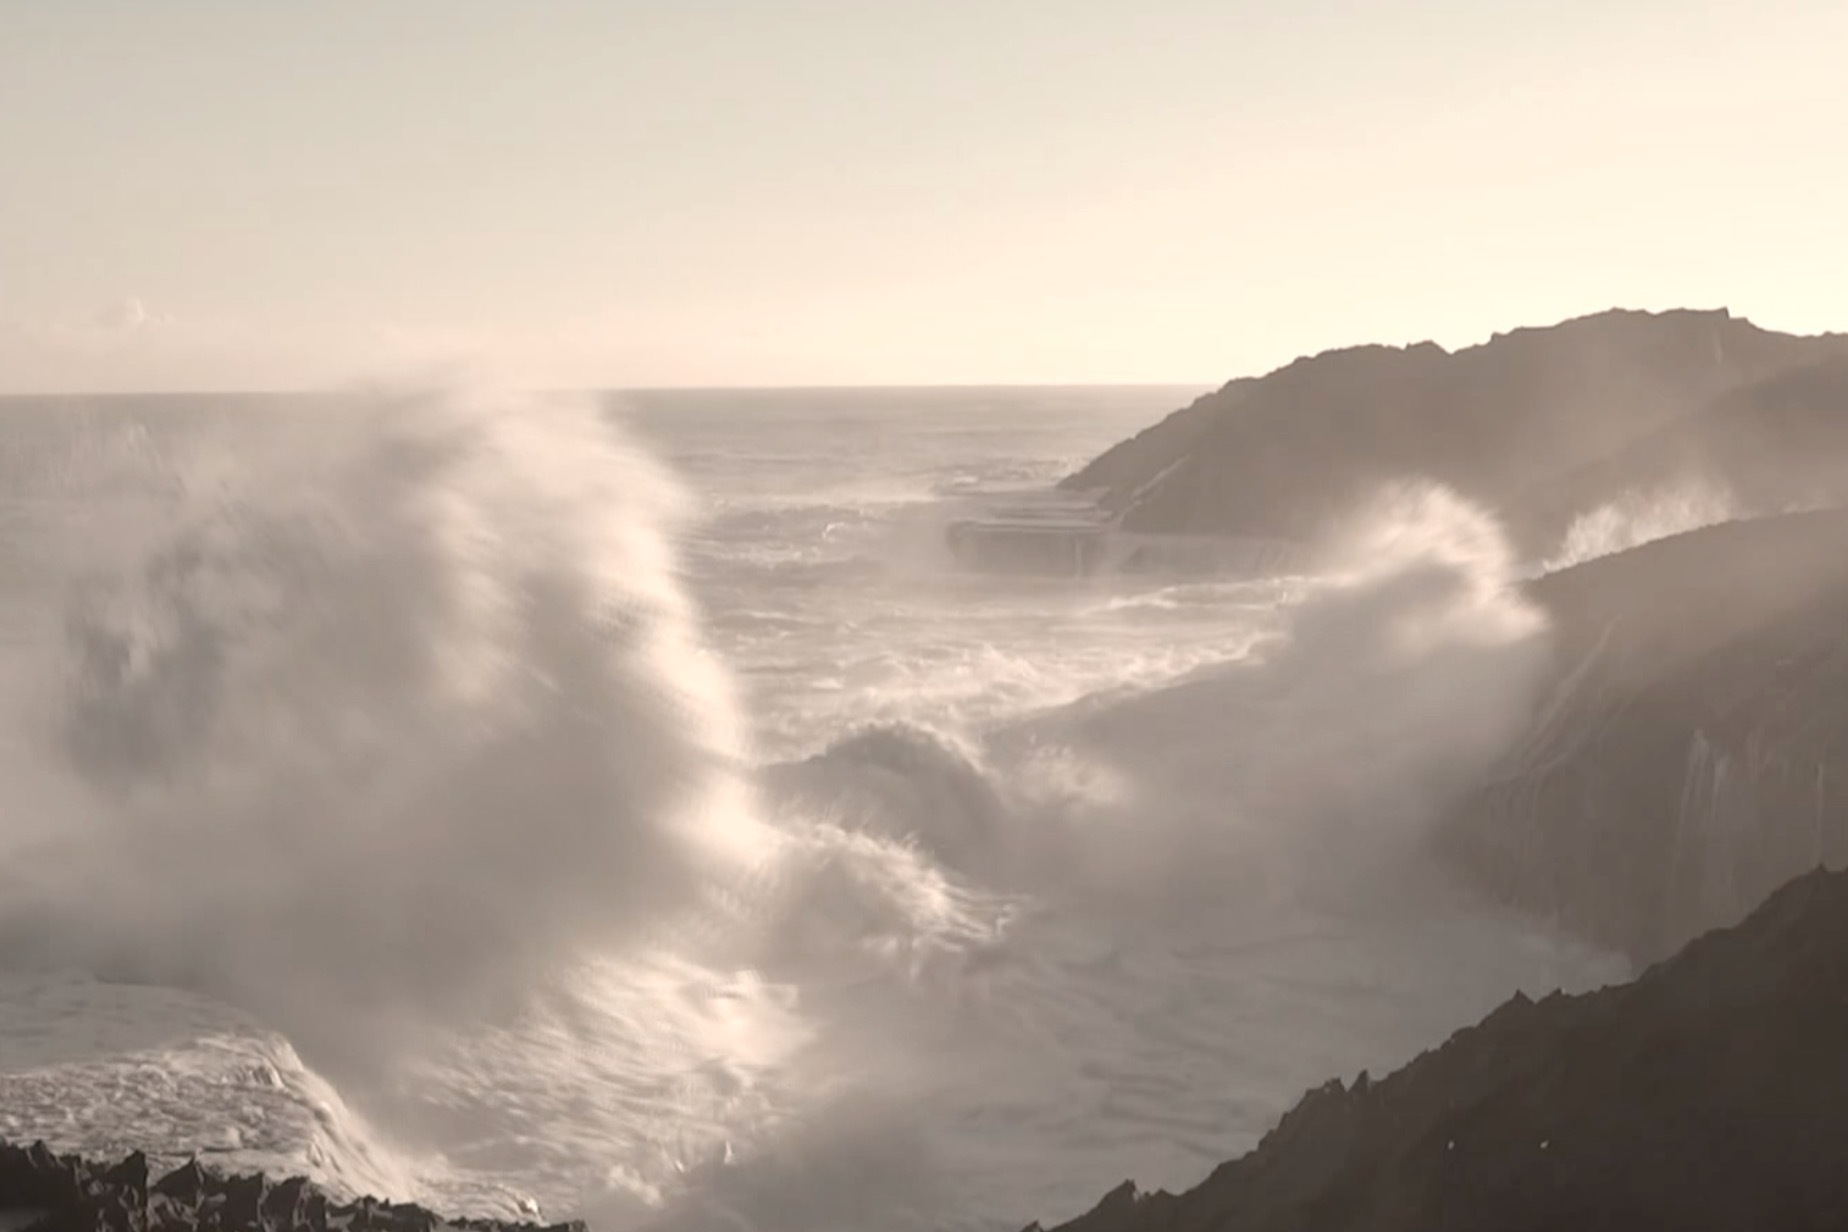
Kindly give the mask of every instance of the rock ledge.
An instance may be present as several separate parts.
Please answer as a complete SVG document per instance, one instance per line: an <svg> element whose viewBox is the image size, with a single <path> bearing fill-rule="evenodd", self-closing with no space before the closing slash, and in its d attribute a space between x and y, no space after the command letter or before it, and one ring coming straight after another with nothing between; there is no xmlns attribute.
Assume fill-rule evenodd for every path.
<svg viewBox="0 0 1848 1232"><path fill-rule="evenodd" d="M351 1203L337 1203L310 1181L297 1177L273 1183L261 1174L225 1177L193 1161L157 1179L151 1178L147 1157L139 1152L111 1165L55 1154L41 1142L25 1147L0 1141L0 1228L10 1232L437 1232L443 1228L475 1232L586 1232L584 1224L576 1221L545 1226L486 1220L449 1220L422 1207L363 1197Z"/></svg>

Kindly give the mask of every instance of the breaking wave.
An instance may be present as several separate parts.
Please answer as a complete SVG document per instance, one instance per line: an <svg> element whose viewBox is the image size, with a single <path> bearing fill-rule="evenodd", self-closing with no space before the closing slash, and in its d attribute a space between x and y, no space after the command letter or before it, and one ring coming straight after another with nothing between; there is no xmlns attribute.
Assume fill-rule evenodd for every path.
<svg viewBox="0 0 1848 1232"><path fill-rule="evenodd" d="M835 1064L865 1080L770 1151L718 1170L667 1226L789 1230L869 1226L868 1195L878 1195L876 1227L942 1227L946 1189L961 1190L973 1211L1007 1211L1005 1201L1045 1167L985 1132L993 1105L1027 1106L1071 1161L1082 1160L1101 1131L1081 1110L1070 1123L1054 1111L1100 1067L1128 1092L1148 1080L1167 1134L1180 1132L1191 1099L1158 1079L1135 1079L1119 1016L1148 1013L1125 966L1136 952L1178 981L1213 976L1167 968L1179 950L1321 944L1334 919L1361 914L1390 934L1447 892L1421 855L1429 825L1520 733L1533 706L1549 650L1543 618L1518 596L1518 567L1494 521L1444 489L1409 486L1386 492L1322 545L1319 569L1283 611L1280 632L1254 654L1152 689L1096 697L968 734L889 724L869 727L804 760L768 768L761 782L779 808L825 821L832 883L827 911L804 918L867 940L892 982L884 995L826 993L827 976L812 969L802 981ZM1179 1029L1223 1030L1236 1011L1224 1006ZM1068 1031L1075 1069L1046 1057ZM952 1057L929 1059L946 1037L958 1040ZM1039 1075L1031 1093L1020 1092L1018 1073ZM1072 1200L1049 1192L1040 1213ZM1471 922L1485 939L1497 926Z"/></svg>
<svg viewBox="0 0 1848 1232"><path fill-rule="evenodd" d="M847 818L862 831L914 845L939 864L990 886L1057 896L1084 893L1173 900L1190 882L1201 895L1234 897L1262 886L1298 895L1317 885L1349 891L1380 872L1379 860L1417 854L1429 823L1518 737L1532 711L1551 650L1544 618L1519 595L1519 566L1494 520L1445 489L1411 485L1386 492L1321 545L1318 570L1284 601L1279 628L1255 648L1157 687L1098 694L975 733L951 734L898 723L868 727L806 760L770 767L761 780L783 805L808 815Z"/></svg>
<svg viewBox="0 0 1848 1232"><path fill-rule="evenodd" d="M0 956L9 967L192 990L254 1016L273 1043L252 1073L335 1126L296 1167L470 1207L537 1190L550 1206L598 1212L606 1226L738 1227L770 1232L941 1225L944 1209L1028 1216L1005 1203L1052 1193L1058 1158L979 1153L987 1104L1003 1086L1023 1122L1065 1135L1057 1058L1141 1056L1094 921L1135 919L1143 937L1204 920L1215 945L1297 911L1424 897L1417 861L1426 825L1525 722L1547 651L1544 623L1514 592L1518 571L1494 522L1441 488L1393 488L1329 538L1316 565L1285 592L1267 640L1227 637L1226 661L1158 686L1110 693L965 731L883 723L800 761L754 766L729 675L707 650L673 550L687 511L673 483L591 404L464 392L375 394L219 453L135 451L134 466L161 476L73 530L56 555L77 562L9 677L23 679L0 810ZM1190 607L1217 591L1176 590Z"/></svg>
<svg viewBox="0 0 1848 1232"><path fill-rule="evenodd" d="M1414 485L1390 489L1327 537L1311 577L1283 604L1280 630L1245 658L1195 671L1181 681L1130 697L1095 697L1031 721L1003 738L1007 747L1087 767L1088 794L1066 810L1063 858L1077 860L1083 879L1115 890L1134 883L1166 899L1191 882L1206 896L1280 890L1297 895L1345 870L1336 883L1346 893L1378 871L1369 861L1416 851L1427 823L1517 736L1530 712L1549 653L1544 618L1517 593L1517 564L1495 520L1445 489Z"/></svg>
<svg viewBox="0 0 1848 1232"><path fill-rule="evenodd" d="M667 480L612 437L591 411L462 396L378 397L366 413L318 434L319 445L201 487L185 482L136 559L77 579L68 594L42 756L67 771L72 807L25 844L9 832L6 940L142 981L205 988L264 1016L320 1062L345 1070L373 1063L403 1028L489 1013L576 947L599 947L693 910L757 842L739 776L736 725L722 673L704 652L660 530L675 505Z"/></svg>

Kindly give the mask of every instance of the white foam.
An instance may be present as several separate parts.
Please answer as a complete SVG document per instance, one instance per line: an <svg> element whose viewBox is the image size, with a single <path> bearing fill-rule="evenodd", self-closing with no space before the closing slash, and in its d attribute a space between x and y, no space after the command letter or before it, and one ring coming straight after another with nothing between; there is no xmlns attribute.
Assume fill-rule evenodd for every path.
<svg viewBox="0 0 1848 1232"><path fill-rule="evenodd" d="M416 396L373 402L369 414L216 436L204 466L180 442L155 441L164 475L63 530L57 555L86 563L36 625L33 656L86 671L47 680L50 710L9 710L33 765L67 773L5 782L9 954L208 990L216 1000L43 973L41 1019L0 1017L0 1083L15 1084L20 1133L58 1129L73 1146L160 1138L490 1214L537 1196L550 1216L591 1210L604 1228L1011 1228L1083 1209L1109 1177L1180 1186L1247 1145L1306 1085L1403 1058L1512 992L1603 979L1610 965L1451 897L1415 863L1429 809L1515 726L1545 633L1508 591L1506 557L1492 523L1441 491L1395 492L1330 546L1318 574L1268 582L951 583L925 568L788 583L753 546L700 557L708 595L733 601L704 629L677 576L672 486L586 410ZM706 639L750 671L748 697L813 765L740 773L753 750ZM907 725L882 738L841 739L877 720ZM292 1058L296 1047L339 1080L338 1092ZM137 1098L106 1097L151 1071ZM71 1022L102 1024L75 1049Z"/></svg>

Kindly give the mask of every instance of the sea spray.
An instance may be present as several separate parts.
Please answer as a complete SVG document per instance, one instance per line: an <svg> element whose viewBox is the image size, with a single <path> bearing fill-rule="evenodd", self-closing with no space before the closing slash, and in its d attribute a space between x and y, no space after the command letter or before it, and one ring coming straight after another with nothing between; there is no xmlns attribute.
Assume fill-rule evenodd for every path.
<svg viewBox="0 0 1848 1232"><path fill-rule="evenodd" d="M1748 513L1732 491L1719 481L1691 480L1675 486L1628 492L1575 517L1556 550L1541 562L1533 572L1549 573L1674 535L1732 519Z"/></svg>
<svg viewBox="0 0 1848 1232"><path fill-rule="evenodd" d="M1241 897L1262 887L1289 894L1316 884L1355 885L1377 859L1419 858L1426 829L1450 800L1514 743L1532 716L1550 650L1544 617L1520 595L1518 563L1494 518L1447 490L1422 483L1390 486L1328 532L1314 557L1315 569L1277 595L1276 624L1263 639L1227 645L1227 660L1150 689L1105 692L973 735L887 724L866 728L809 759L772 768L764 779L785 806L842 816L848 828L911 843L978 884L1059 897L1095 893L1112 900Z"/></svg>
<svg viewBox="0 0 1848 1232"><path fill-rule="evenodd" d="M675 582L676 501L586 407L558 415L512 399L487 414L451 399L402 395L319 421L211 424L209 464L159 430L147 482L71 523L73 575L35 656L58 670L37 745L71 797L22 881L40 892L10 899L7 941L138 978L167 976L261 1009L383 1127L427 1199L448 1210L491 1209L507 1187L537 1194L551 1216L589 1211L608 1232L652 1224L809 1232L866 1228L1007 1227L1090 1200L1100 1170L1175 1186L1242 1146L1307 1084L1401 1057L1522 985L1544 992L1560 962L1519 950L1518 932L1419 898L1353 921L1303 909L1406 878L1390 860L1337 860L1371 832L1387 850L1417 851L1417 812L1382 798L1404 781L1435 789L1495 724L1431 759L1416 741L1445 733L1443 688L1418 689L1420 665L1511 667L1534 646L1501 622L1492 569L1433 547L1476 515L1440 497L1402 509L1418 550L1333 552L1324 577L1172 592L1183 609L1112 603L1118 581L1055 594L931 577L932 606L918 607L902 586L819 574L790 587L703 556L701 580L785 619L754 628L789 641L743 662L844 671L840 644L870 632L897 672L871 713L889 726L799 767L739 775L727 687ZM463 865L520 892L535 918L456 912L450 943L503 940L475 961L448 954L394 1006L367 999L397 973L391 915L351 894L317 914L276 887L407 888L406 916L447 923L407 872L410 857L443 860L457 815ZM252 936L165 935L146 888L82 926L84 861L149 818L122 858L201 891L209 925ZM945 674L992 678L991 642L1032 676L1018 695L1062 702L1096 679L1110 692L1020 721L1021 701L919 707L901 694ZM307 1007L233 960L253 952L309 974L325 996ZM595 841L545 814L589 798L639 834ZM539 851L557 826L575 860L549 898ZM211 885L213 840L249 825L232 877ZM479 843L468 820L495 805L518 825L500 844ZM580 500L588 481L553 482L586 458L619 489ZM938 654L918 619L982 648L966 659ZM359 917L328 941L283 932L349 911ZM1380 681L1403 689L1388 721L1364 714ZM331 805L353 805L367 825L314 826ZM666 625L705 682L646 634ZM375 602L342 597L339 578L360 579ZM1173 670L1244 658L1165 685ZM1472 721L1497 712L1485 683Z"/></svg>
<svg viewBox="0 0 1848 1232"><path fill-rule="evenodd" d="M61 645L45 647L56 720L33 744L68 775L67 815L34 827L35 844L7 851L6 944L128 978L200 988L257 1013L333 1074L376 1078L423 1029L514 1010L562 964L689 924L724 887L774 851L738 773L738 727L723 674L702 647L666 542L682 511L674 486L586 404L466 392L369 395L361 407L193 477L182 463L160 514L86 559L107 561L68 587Z"/></svg>
<svg viewBox="0 0 1848 1232"><path fill-rule="evenodd" d="M1445 802L1517 738L1532 710L1548 654L1545 621L1516 591L1518 572L1508 543L1491 517L1448 491L1425 484L1388 488L1325 537L1314 573L1280 612L1279 631L1247 656L1138 696L1083 702L1024 724L999 742L1018 751L1063 747L1105 769L1113 788L1106 801L1068 816L1058 858L1071 874L1111 896L1243 900L1331 887L1379 889L1374 860L1419 855L1425 830Z"/></svg>
<svg viewBox="0 0 1848 1232"><path fill-rule="evenodd" d="M294 1164L333 1182L382 1175L366 1161L383 1157L407 1195L479 1209L485 1184L541 1192L556 1210L594 1205L621 1228L670 1196L696 1168L784 1117L795 1083L819 1092L826 1075L791 1063L814 1033L791 987L753 973L904 972L974 928L967 901L916 849L832 824L824 810L770 824L759 809L726 673L706 650L672 550L685 508L675 485L587 402L462 391L360 394L329 414L266 423L261 433L89 449L60 487L100 499L73 522L45 528L57 574L33 629L32 704L7 710L22 771L8 782L0 947L9 965L190 989L248 1011L339 1084L354 1134L306 1137ZM317 1076L307 1070L287 1098L318 1118ZM65 1069L66 1091L112 1080ZM365 1139L368 1121L394 1141L395 1152Z"/></svg>
<svg viewBox="0 0 1848 1232"><path fill-rule="evenodd" d="M1254 1005L1298 995L1272 959L1351 968L1338 920L1357 916L1377 936L1429 934L1433 945L1456 946L1423 844L1443 804L1516 739L1530 715L1548 652L1544 619L1519 596L1514 559L1494 519L1444 489L1412 484L1391 489L1328 534L1315 573L1293 587L1268 644L1227 647L1236 660L1152 689L1106 694L972 734L887 725L870 727L805 760L771 769L765 786L781 805L828 816L840 862L808 889L814 945L868 937L852 978L831 991L819 972L800 983L833 1069L855 1079L788 1126L772 1148L711 1172L663 1226L786 1229L941 1226L942 1186L1017 1188L1046 1167L988 1131L997 1108L1038 1125L1069 1166L1095 1147L1101 1125L1145 1117L1168 1135L1209 1135L1176 1119L1174 1092L1148 1073L1228 1034L1254 1047ZM1234 953L1245 976L1220 988L1199 954ZM945 920L989 919L990 930L938 928L928 948L920 925L936 907ZM1305 1001L1300 1010L1317 1022L1333 1008ZM1097 1167L1128 1168L1121 1148ZM1173 1150L1148 1153L1172 1169Z"/></svg>

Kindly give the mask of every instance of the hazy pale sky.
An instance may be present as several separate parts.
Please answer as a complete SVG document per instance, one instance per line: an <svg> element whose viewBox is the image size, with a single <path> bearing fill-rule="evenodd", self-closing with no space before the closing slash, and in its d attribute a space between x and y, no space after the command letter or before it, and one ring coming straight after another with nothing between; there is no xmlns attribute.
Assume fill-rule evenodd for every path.
<svg viewBox="0 0 1848 1232"><path fill-rule="evenodd" d="M1780 329L1848 328L1847 3L1827 0L284 0L0 0L0 390L290 387L461 359L550 385L1216 381L1345 342L1435 339L1450 346L1604 307L1724 306Z"/></svg>

